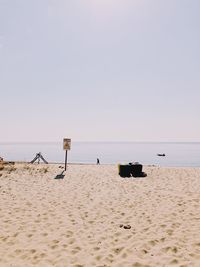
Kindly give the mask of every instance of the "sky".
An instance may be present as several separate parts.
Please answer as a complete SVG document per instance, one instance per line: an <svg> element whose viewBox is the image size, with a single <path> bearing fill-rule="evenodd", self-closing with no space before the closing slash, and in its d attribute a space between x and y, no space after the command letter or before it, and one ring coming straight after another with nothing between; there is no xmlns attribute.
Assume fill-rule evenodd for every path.
<svg viewBox="0 0 200 267"><path fill-rule="evenodd" d="M0 142L40 142L61 141L65 137L77 141L189 141L200 141L200 125L199 121L200 111L200 18L199 14L200 6L200 0L64 0L0 0Z"/></svg>

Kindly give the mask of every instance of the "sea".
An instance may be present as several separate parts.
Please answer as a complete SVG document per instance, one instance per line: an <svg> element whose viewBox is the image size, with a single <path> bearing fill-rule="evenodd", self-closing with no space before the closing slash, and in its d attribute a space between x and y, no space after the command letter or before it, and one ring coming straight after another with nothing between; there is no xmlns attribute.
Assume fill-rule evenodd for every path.
<svg viewBox="0 0 200 267"><path fill-rule="evenodd" d="M67 152L67 157L68 163L96 164L97 158L99 158L101 164L114 164L134 162L138 162L144 165L150 165L172 167L200 167L200 142L72 142L71 146L71 150ZM51 142L49 143L0 143L0 157L2 157L8 161L23 161L30 162L39 151L49 163L64 163L65 155L62 142ZM158 156L157 154L166 154L162 157Z"/></svg>

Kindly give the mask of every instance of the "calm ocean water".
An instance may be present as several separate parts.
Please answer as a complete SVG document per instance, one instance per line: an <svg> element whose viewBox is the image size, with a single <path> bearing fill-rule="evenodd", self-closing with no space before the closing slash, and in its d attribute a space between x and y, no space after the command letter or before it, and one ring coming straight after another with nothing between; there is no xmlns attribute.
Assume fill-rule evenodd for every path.
<svg viewBox="0 0 200 267"><path fill-rule="evenodd" d="M72 149L68 153L68 163L96 163L96 158L99 158L102 164L125 163L137 161L145 165L173 166L200 167L200 142L192 143L150 143L122 142L72 142ZM0 154L5 160L14 161L28 161L32 160L37 152L41 152L45 159L49 162L64 162L64 152L62 148L62 143L0 143ZM156 153L165 153L167 157L158 157Z"/></svg>

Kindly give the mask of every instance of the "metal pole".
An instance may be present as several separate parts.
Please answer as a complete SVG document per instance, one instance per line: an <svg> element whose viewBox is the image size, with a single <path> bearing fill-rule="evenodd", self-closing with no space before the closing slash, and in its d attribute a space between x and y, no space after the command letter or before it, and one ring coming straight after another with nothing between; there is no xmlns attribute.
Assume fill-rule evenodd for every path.
<svg viewBox="0 0 200 267"><path fill-rule="evenodd" d="M66 149L65 160L65 170L66 172L67 162L67 151Z"/></svg>

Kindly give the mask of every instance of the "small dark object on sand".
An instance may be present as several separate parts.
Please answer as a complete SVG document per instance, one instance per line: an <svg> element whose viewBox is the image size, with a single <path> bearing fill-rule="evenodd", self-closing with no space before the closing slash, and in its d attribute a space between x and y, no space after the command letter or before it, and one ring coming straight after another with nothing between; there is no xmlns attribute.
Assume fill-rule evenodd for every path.
<svg viewBox="0 0 200 267"><path fill-rule="evenodd" d="M157 156L161 156L164 157L167 156L163 153L164 154L159 154L158 152Z"/></svg>
<svg viewBox="0 0 200 267"><path fill-rule="evenodd" d="M124 229L131 229L131 226L130 225L126 225L125 224Z"/></svg>
<svg viewBox="0 0 200 267"><path fill-rule="evenodd" d="M59 166L60 169L64 169L64 167L63 166Z"/></svg>

